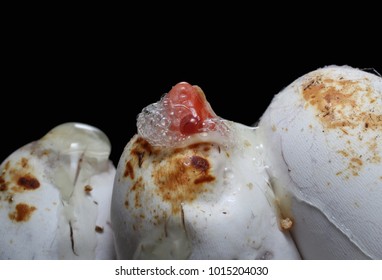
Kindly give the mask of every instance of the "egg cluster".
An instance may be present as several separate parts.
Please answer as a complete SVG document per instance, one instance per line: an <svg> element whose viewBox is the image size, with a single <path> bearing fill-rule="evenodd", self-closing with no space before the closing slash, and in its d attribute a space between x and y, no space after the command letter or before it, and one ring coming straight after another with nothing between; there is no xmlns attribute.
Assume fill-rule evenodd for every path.
<svg viewBox="0 0 382 280"><path fill-rule="evenodd" d="M348 66L328 66L311 72L299 78L277 94L255 127L250 127L219 118L213 111L200 88L183 82L176 85L159 101L144 108L137 118L138 133L127 143L116 169L109 159L111 145L106 135L97 128L82 123L65 123L53 129L40 139L20 148L3 161L0 168L0 259L301 259L382 259L382 77Z"/></svg>

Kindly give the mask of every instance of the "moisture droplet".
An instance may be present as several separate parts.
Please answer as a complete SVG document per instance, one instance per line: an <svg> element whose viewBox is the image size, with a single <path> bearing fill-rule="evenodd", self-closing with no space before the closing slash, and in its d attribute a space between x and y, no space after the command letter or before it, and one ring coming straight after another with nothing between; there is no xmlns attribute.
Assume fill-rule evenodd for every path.
<svg viewBox="0 0 382 280"><path fill-rule="evenodd" d="M232 179L234 178L234 174L232 170L231 169L226 167L225 169L224 167L224 170L223 177L228 179Z"/></svg>

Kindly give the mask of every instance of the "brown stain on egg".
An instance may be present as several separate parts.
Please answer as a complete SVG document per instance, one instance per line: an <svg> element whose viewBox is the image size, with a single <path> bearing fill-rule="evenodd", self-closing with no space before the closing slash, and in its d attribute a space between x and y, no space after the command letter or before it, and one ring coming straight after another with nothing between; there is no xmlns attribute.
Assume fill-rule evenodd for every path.
<svg viewBox="0 0 382 280"><path fill-rule="evenodd" d="M159 154L160 150L159 148L155 147L154 147L147 141L143 138L141 137L137 137L135 141L132 143L132 147L130 152L131 158L130 163L134 169L135 165L139 168L141 168L145 161L146 157Z"/></svg>
<svg viewBox="0 0 382 280"><path fill-rule="evenodd" d="M125 163L123 177L125 178L129 177L134 182L136 175L140 172L137 170L146 167L145 162L148 157L157 155L160 151L159 148L151 146L144 138L137 136L131 144L130 152L128 158Z"/></svg>
<svg viewBox="0 0 382 280"><path fill-rule="evenodd" d="M303 86L303 98L309 103L305 104L313 106L320 112L318 116L326 128L339 128L351 126L354 126L354 119L349 117L344 111L345 108L349 108L353 109L357 107L356 102L353 96L357 88L357 83L353 81L339 80L335 81L331 79L322 79L322 77L315 77L315 79L310 80L307 84Z"/></svg>
<svg viewBox="0 0 382 280"><path fill-rule="evenodd" d="M16 205L15 210L15 211L9 214L9 217L12 221L17 222L25 222L29 220L32 214L36 209L36 207L28 205L29 204L24 203L20 203Z"/></svg>
<svg viewBox="0 0 382 280"><path fill-rule="evenodd" d="M88 185L87 185L85 186L84 187L84 192L88 195L90 195L92 190L93 190L92 186Z"/></svg>
<svg viewBox="0 0 382 280"><path fill-rule="evenodd" d="M5 163L3 172L5 172L9 170L10 165L10 161L9 160Z"/></svg>
<svg viewBox="0 0 382 280"><path fill-rule="evenodd" d="M198 156L191 156L191 165L196 169L201 171L202 172L206 172L209 168L209 162L205 158Z"/></svg>
<svg viewBox="0 0 382 280"><path fill-rule="evenodd" d="M21 193L25 191L34 191L40 187L40 183L38 179L33 175L33 170L29 163L27 158L24 157L17 161L7 161L4 165L0 173L0 192L4 192L8 195L5 197L13 197L17 193ZM12 200L7 199L9 203Z"/></svg>
<svg viewBox="0 0 382 280"><path fill-rule="evenodd" d="M181 210L181 204L185 202L190 202L194 200L201 194L208 192L208 187L205 185L214 181L215 179L211 171L211 165L208 159L208 151L211 149L206 149L206 147L211 147L211 143L198 143L183 148L179 148L168 154L154 166L152 177L157 188L156 190L163 200L171 204L173 213L179 213Z"/></svg>
<svg viewBox="0 0 382 280"><path fill-rule="evenodd" d="M359 158L351 158L349 163L348 166L348 170L350 170L353 176L359 176L359 174L363 165L363 161Z"/></svg>
<svg viewBox="0 0 382 280"><path fill-rule="evenodd" d="M145 185L141 176L136 179L128 190L125 199L124 205L127 211L131 211L134 221L131 226L135 232L141 228L146 217L144 214L145 212L150 211L150 204L148 200L148 195L150 192L150 190L146 190Z"/></svg>
<svg viewBox="0 0 382 280"><path fill-rule="evenodd" d="M134 183L135 184L131 187L130 192L134 192L134 207L137 208L141 208L142 206L142 193L144 192L145 188L142 177L141 177Z"/></svg>
<svg viewBox="0 0 382 280"><path fill-rule="evenodd" d="M333 78L329 78L319 75L309 79L302 87L302 95L305 102L305 109L311 106L317 110L316 116L324 127L324 131L329 130L336 130L339 138L347 139L344 143L342 149L336 152L344 158L345 169L337 172L337 176L343 176L348 180L350 175L355 176L359 176L366 164L381 164L381 155L380 139L373 135L382 135L382 110L377 100L382 98L381 93L374 91L368 79L350 80L343 77ZM362 152L356 147L366 147L367 149Z"/></svg>
<svg viewBox="0 0 382 280"><path fill-rule="evenodd" d="M144 138L137 137L132 144L126 163L131 163L125 165L125 176L131 173L131 169L135 170L130 187L127 192L124 203L125 208L129 209L133 207L135 212L142 214L141 210L157 195L165 202L170 203L172 213L181 213L181 204L185 202L190 202L194 200L201 194L209 191L208 184L216 180L215 176L212 173L212 167L208 157L213 148L220 152L219 145L207 142L194 143L184 147L174 148L159 148L151 146ZM146 187L145 182L142 177L137 175L146 172L137 170L149 168L154 185ZM153 212L155 209L144 210Z"/></svg>
<svg viewBox="0 0 382 280"><path fill-rule="evenodd" d="M125 168L124 177L130 177L133 181L134 177L134 170L132 166L131 162L130 160L126 162Z"/></svg>
<svg viewBox="0 0 382 280"><path fill-rule="evenodd" d="M95 227L95 231L98 233L102 234L104 232L104 228L101 226L96 225Z"/></svg>
<svg viewBox="0 0 382 280"><path fill-rule="evenodd" d="M335 80L318 76L307 82L303 87L302 93L303 97L307 103L306 106L310 105L315 107L319 112L318 116L322 124L327 128L350 128L361 127L374 130L382 128L382 114L376 113L369 105L373 105L371 94L373 90L367 81L362 82L354 80Z"/></svg>
<svg viewBox="0 0 382 280"><path fill-rule="evenodd" d="M27 159L23 157L22 159L21 157L20 164L22 168L27 168L28 166L28 159Z"/></svg>
<svg viewBox="0 0 382 280"><path fill-rule="evenodd" d="M36 189L40 187L40 183L39 182L35 177L30 174L27 174L23 176L20 176L17 182L18 186L19 186L25 190L32 190Z"/></svg>
<svg viewBox="0 0 382 280"><path fill-rule="evenodd" d="M125 195L124 202L124 207L132 216L132 221L131 226L132 230L137 231L144 225L144 221L149 222L156 226L165 225L169 215L177 215L182 216L182 209L183 203L191 202L203 194L211 191L211 183L217 179L213 175L213 168L209 159L212 149L220 154L220 148L217 144L206 142L200 142L183 147L173 148L162 148L151 146L147 141L140 137L136 137L131 144L124 163L124 171L128 170L126 174L131 174L130 167L126 167L126 163L130 162L132 168L134 173L134 179L129 180L128 184L129 186ZM125 177L123 172L121 176L122 181ZM221 154L222 158L226 155Z"/></svg>
<svg viewBox="0 0 382 280"><path fill-rule="evenodd" d="M129 187L125 195L124 202L124 206L126 210L131 212L136 221L132 225L133 230L137 230L141 228L145 212L150 211L147 204L149 204L151 190L145 188L145 182L140 174L144 173L147 168L149 168L149 164L152 165L152 161L161 151L159 148L151 146L145 139L137 135L129 142L128 149L126 156L126 160L124 163L124 171L122 175L118 180L120 183L120 179L131 178L130 182L127 183Z"/></svg>
<svg viewBox="0 0 382 280"><path fill-rule="evenodd" d="M133 181L133 184L129 189L126 196L124 204L127 209L130 207L131 203L130 204L130 199L132 200L133 204L136 209L141 208L142 208L143 204L143 193L145 190L145 185L144 185L142 177L139 177L137 180Z"/></svg>
<svg viewBox="0 0 382 280"><path fill-rule="evenodd" d="M0 192L3 192L8 190L8 186L6 180L5 182L4 178L0 177Z"/></svg>
<svg viewBox="0 0 382 280"><path fill-rule="evenodd" d="M336 152L340 154L344 157L349 157L349 153L347 151L343 150L339 150L339 151Z"/></svg>
<svg viewBox="0 0 382 280"><path fill-rule="evenodd" d="M3 170L1 170L0 177L0 192L4 192L8 190L8 181L6 179L6 175L9 170L10 162L11 161L7 161L4 165Z"/></svg>

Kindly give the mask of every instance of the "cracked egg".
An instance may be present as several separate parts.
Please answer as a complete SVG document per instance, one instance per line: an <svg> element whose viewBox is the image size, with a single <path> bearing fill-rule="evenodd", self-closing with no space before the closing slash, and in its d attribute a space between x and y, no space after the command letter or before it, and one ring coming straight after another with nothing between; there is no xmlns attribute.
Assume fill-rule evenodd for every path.
<svg viewBox="0 0 382 280"><path fill-rule="evenodd" d="M272 102L260 120L258 131L259 141L264 142L265 161L277 199L281 207L281 212L294 220L292 235L303 258L312 259L382 259L382 253L382 116L382 77L347 66L328 66L309 73L299 78L275 96Z"/></svg>
<svg viewBox="0 0 382 280"><path fill-rule="evenodd" d="M10 155L0 166L0 259L110 259L115 258L115 253L110 222L110 204L115 168L108 159L111 147L108 139L104 133L94 127L79 123L65 123L54 128L44 137L21 148Z"/></svg>
<svg viewBox="0 0 382 280"><path fill-rule="evenodd" d="M138 117L138 134L133 137L126 146L118 164L113 191L111 216L118 259L299 259L299 254L287 230L291 225L291 220L281 219L261 158L261 151L255 137L255 128L249 127L219 118L212 110L201 89L186 83L178 83L160 101L145 108Z"/></svg>

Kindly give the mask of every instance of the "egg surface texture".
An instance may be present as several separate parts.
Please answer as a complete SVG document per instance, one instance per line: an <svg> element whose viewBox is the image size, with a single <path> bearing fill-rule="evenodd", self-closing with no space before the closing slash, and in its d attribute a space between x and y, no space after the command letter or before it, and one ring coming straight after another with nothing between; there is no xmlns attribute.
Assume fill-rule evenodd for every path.
<svg viewBox="0 0 382 280"><path fill-rule="evenodd" d="M261 119L257 130L259 141L264 143L265 164L277 199L281 208L282 215L291 217L293 222L292 234L301 255L304 259L382 259L382 77L347 66L327 66L302 76L276 95Z"/></svg>
<svg viewBox="0 0 382 280"><path fill-rule="evenodd" d="M110 259L115 258L115 253L110 222L110 207L112 188L115 172L115 168L108 158L111 150L110 142L104 133L95 127L79 123L65 123L54 128L42 138L19 149L4 160L0 167L0 259Z"/></svg>
<svg viewBox="0 0 382 280"><path fill-rule="evenodd" d="M273 192L267 180L268 176L262 160L262 151L259 147L255 135L255 128L221 119L213 112L201 89L186 83L178 83L158 102L146 107L138 117L138 134L133 137L126 146L118 164L113 193L111 214L118 258L123 259L299 259L299 254L287 230L288 221L280 218Z"/></svg>

